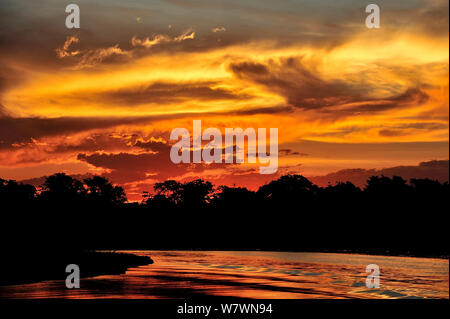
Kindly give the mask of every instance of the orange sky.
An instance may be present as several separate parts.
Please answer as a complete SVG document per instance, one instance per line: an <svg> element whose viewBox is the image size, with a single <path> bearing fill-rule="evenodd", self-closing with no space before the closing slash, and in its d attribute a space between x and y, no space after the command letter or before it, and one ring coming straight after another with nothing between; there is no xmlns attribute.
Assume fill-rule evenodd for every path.
<svg viewBox="0 0 450 319"><path fill-rule="evenodd" d="M448 1L431 0L403 1L379 1L382 25L380 29L366 29L364 5L359 1L215 1L197 0L186 2L176 0L79 2L81 13L81 30L65 29L65 6L56 0L27 2L6 0L1 3L0 81L0 177L22 180L62 171L72 174L102 174L136 192L161 179L203 177L222 182L248 185L267 181L271 177L257 175L255 165L173 165L168 156L170 130L179 127L192 128L192 120L202 120L202 127L279 128L280 173L296 172L306 175L321 175L345 168L380 168L403 165L416 165L422 161L448 159L448 65Z"/></svg>

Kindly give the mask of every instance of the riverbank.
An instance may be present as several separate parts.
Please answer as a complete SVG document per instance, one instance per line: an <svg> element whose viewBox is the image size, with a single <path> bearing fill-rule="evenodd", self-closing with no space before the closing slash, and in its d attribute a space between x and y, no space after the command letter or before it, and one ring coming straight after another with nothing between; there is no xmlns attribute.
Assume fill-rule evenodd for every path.
<svg viewBox="0 0 450 319"><path fill-rule="evenodd" d="M105 275L117 275L125 273L128 268L152 264L153 260L147 256L139 256L129 253L107 252L84 251L68 252L35 252L22 251L18 252L8 253L2 256L2 275L0 278L0 286L24 284L49 280L64 280L68 275L65 271L67 265L72 264L78 265L80 269L80 278L84 278Z"/></svg>

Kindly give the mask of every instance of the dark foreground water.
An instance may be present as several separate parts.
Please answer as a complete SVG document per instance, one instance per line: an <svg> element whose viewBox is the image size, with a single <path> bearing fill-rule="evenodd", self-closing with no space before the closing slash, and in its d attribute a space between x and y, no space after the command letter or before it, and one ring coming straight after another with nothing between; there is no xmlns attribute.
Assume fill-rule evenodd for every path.
<svg viewBox="0 0 450 319"><path fill-rule="evenodd" d="M226 296L268 299L345 298L449 298L449 261L441 259L375 256L321 253L249 252L150 251L128 251L138 255L148 255L154 260L155 264L129 269L126 274L103 276L81 279L81 287L77 289L66 289L64 281L48 281L32 284L2 287L2 298L118 298L122 299L145 298L185 298L191 296ZM366 267L370 264L378 264L381 272L380 289L370 289L366 287Z"/></svg>

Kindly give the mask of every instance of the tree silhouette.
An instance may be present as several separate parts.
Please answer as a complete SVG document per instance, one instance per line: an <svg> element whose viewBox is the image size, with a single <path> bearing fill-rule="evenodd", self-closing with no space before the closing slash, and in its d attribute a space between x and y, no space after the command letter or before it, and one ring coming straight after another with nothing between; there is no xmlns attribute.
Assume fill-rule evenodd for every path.
<svg viewBox="0 0 450 319"><path fill-rule="evenodd" d="M110 181L104 177L98 176L91 177L93 178L84 179L84 182L87 187L87 199L94 203L102 205L119 205L125 203L127 200L126 195L122 187L112 185Z"/></svg>
<svg viewBox="0 0 450 319"><path fill-rule="evenodd" d="M319 193L319 201L325 201L332 205L337 203L342 204L349 201L355 201L359 200L362 193L361 189L350 182L339 182L334 185L329 184L327 187L321 189Z"/></svg>
<svg viewBox="0 0 450 319"><path fill-rule="evenodd" d="M448 182L446 182L442 184L438 181L437 180L425 179L412 179L411 178L410 183L413 188L415 193L418 193L426 195L439 194L443 192L448 191Z"/></svg>
<svg viewBox="0 0 450 319"><path fill-rule="evenodd" d="M45 201L49 203L79 203L83 202L86 194L86 190L83 185L83 183L69 176L64 173L58 173L51 176L47 177L45 181L42 186L40 198Z"/></svg>
<svg viewBox="0 0 450 319"><path fill-rule="evenodd" d="M169 180L161 183L157 183L153 186L157 196L152 196L150 201L155 205L155 201L162 202L164 197L170 201L174 206L183 207L195 207L200 208L205 206L209 202L211 193L213 192L213 186L210 182L200 179L189 182L181 183L173 180Z"/></svg>
<svg viewBox="0 0 450 319"><path fill-rule="evenodd" d="M19 183L14 180L7 181L0 178L0 203L3 205L8 204L20 205L25 204L31 201L35 198L36 190L35 186Z"/></svg>
<svg viewBox="0 0 450 319"><path fill-rule="evenodd" d="M267 200L282 203L287 203L299 201L312 201L316 196L319 188L306 178L300 175L286 175L259 188L258 193L265 200Z"/></svg>
<svg viewBox="0 0 450 319"><path fill-rule="evenodd" d="M182 205L183 207L200 208L204 207L210 202L210 196L213 191L213 186L210 182L198 179L193 181L184 183L182 187L181 195Z"/></svg>
<svg viewBox="0 0 450 319"><path fill-rule="evenodd" d="M154 195L147 195L142 204L143 205L150 208L156 212L166 212L171 210L175 208L176 207L176 203L169 198L162 194L156 194Z"/></svg>
<svg viewBox="0 0 450 319"><path fill-rule="evenodd" d="M179 204L181 200L182 191L183 185L180 183L176 181L172 180L168 180L161 183L155 183L154 187L154 191L155 191L157 195L163 196L170 200L173 204Z"/></svg>
<svg viewBox="0 0 450 319"><path fill-rule="evenodd" d="M402 178L398 176L394 176L391 178L384 176L373 176L368 179L365 191L372 194L388 196L395 194L395 195L406 194L412 190L411 186L407 184L407 181Z"/></svg>
<svg viewBox="0 0 450 319"><path fill-rule="evenodd" d="M252 204L255 202L257 197L255 192L251 191L246 188L237 187L219 186L216 193L214 195L212 203L214 207L228 208L235 207Z"/></svg>

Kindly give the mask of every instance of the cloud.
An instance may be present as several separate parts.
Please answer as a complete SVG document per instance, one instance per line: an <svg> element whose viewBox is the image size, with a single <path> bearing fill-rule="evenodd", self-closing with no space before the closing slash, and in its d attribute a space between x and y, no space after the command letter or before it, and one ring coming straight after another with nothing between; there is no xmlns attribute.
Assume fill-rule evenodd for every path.
<svg viewBox="0 0 450 319"><path fill-rule="evenodd" d="M213 28L212 31L212 32L216 33L221 32L225 32L226 30L226 28L224 27L215 27L217 28Z"/></svg>
<svg viewBox="0 0 450 319"><path fill-rule="evenodd" d="M59 117L55 118L33 117L14 117L10 116L7 110L0 103L0 149L10 149L15 145L20 145L25 146L30 143L34 144L33 140L37 140L44 137L64 136L70 134L111 128L119 126L129 126L144 124L148 124L160 121L180 119L196 117L196 118L209 117L221 117L225 115L244 115L271 114L289 112L290 108L282 107L272 107L213 112L180 113L140 116L104 117ZM89 144L94 142L91 140L85 142ZM66 146L61 146L60 152ZM139 144L135 146L144 146L144 144ZM79 148L76 146L74 150Z"/></svg>
<svg viewBox="0 0 450 319"><path fill-rule="evenodd" d="M280 114L289 113L293 112L293 108L290 106L286 106L280 105L282 106L260 107L247 108L236 110L232 110L225 112L217 112L214 114L242 115L251 116L251 115L264 114Z"/></svg>
<svg viewBox="0 0 450 319"><path fill-rule="evenodd" d="M44 137L63 135L92 130L109 128L121 125L130 125L142 123L150 123L153 121L170 118L170 115L166 116L162 115L160 116L124 117L88 117L84 118L80 117L42 118L36 117L23 118L5 117L0 117L0 148L11 148L13 144L24 143L31 143L33 138L34 140ZM177 115L181 117L184 115Z"/></svg>
<svg viewBox="0 0 450 319"><path fill-rule="evenodd" d="M177 83L159 82L133 87L122 88L117 90L98 93L78 94L76 98L84 101L92 99L102 101L102 103L118 105L135 105L153 103L165 104L179 102L186 100L243 100L252 98L248 94L244 94L232 91L224 88L216 87L219 83L210 81L203 82L202 81L191 83Z"/></svg>
<svg viewBox="0 0 450 319"><path fill-rule="evenodd" d="M47 143L49 144L45 151L50 154L65 153L71 154L74 152L86 152L107 151L131 149L138 137L137 134L116 134L105 132L93 133L81 138L75 138L72 136L69 138L65 138L59 139L52 143Z"/></svg>
<svg viewBox="0 0 450 319"><path fill-rule="evenodd" d="M178 36L173 39L174 42L180 42L191 39L191 40L195 38L195 32L191 29L189 29L185 31L180 35Z"/></svg>
<svg viewBox="0 0 450 319"><path fill-rule="evenodd" d="M132 46L137 47L135 46L140 46L148 48L150 48L161 43L168 43L172 41L172 40L169 36L165 35L156 35L151 39L148 37L144 39L139 39L135 36L132 37L131 42Z"/></svg>
<svg viewBox="0 0 450 319"><path fill-rule="evenodd" d="M9 112L6 109L1 103L0 105L0 120L3 116L4 117L10 116Z"/></svg>
<svg viewBox="0 0 450 319"><path fill-rule="evenodd" d="M164 179L183 174L186 170L180 165L175 165L170 161L169 152L171 152L166 150L165 152L136 154L122 152L120 153L101 153L97 152L89 155L82 153L78 154L77 159L88 163L96 167L100 167L112 171L107 175L116 182L120 183L124 183L144 180L151 176L157 179Z"/></svg>
<svg viewBox="0 0 450 319"><path fill-rule="evenodd" d="M421 162L416 166L399 166L381 169L348 169L342 170L322 176L307 177L313 182L320 186L325 186L329 183L333 184L337 182L344 182L349 181L359 187L363 187L371 176L379 176L383 175L388 177L399 176L407 180L414 178L419 179L427 178L444 182L449 181L449 160L442 160L438 161Z"/></svg>
<svg viewBox="0 0 450 319"><path fill-rule="evenodd" d="M82 51L79 50L75 51L69 51L69 48L72 44L80 42L79 37L71 36L66 38L65 42L61 47L56 49L57 55L61 59L69 57L78 56L79 60L74 69L80 69L93 67L108 58L114 56L121 56L130 57L134 54L131 49L130 51L121 49L118 44L109 47L93 49ZM139 46L149 48L162 43L168 43L172 42L176 43L195 38L195 33L192 29L188 29L178 36L172 38L167 35L158 34L151 39L148 37L144 39L139 39L135 36L132 37L131 44L134 48ZM137 20L140 24L142 19L138 16Z"/></svg>
<svg viewBox="0 0 450 319"><path fill-rule="evenodd" d="M437 122L429 122L427 123L407 123L399 125L391 126L384 128L379 130L378 135L385 137L391 137L411 135L415 134L419 131L431 131L448 130L448 124L441 123Z"/></svg>
<svg viewBox="0 0 450 319"><path fill-rule="evenodd" d="M409 10L408 19L415 22L409 25L410 31L424 34L431 37L448 37L449 33L448 25L449 21L449 2L446 0L424 0L420 5L413 9ZM401 27L406 27L403 19L407 19L406 14L403 18L399 17L397 9L383 12L385 21L391 25Z"/></svg>
<svg viewBox="0 0 450 319"><path fill-rule="evenodd" d="M117 43L116 45L106 48L101 48L93 50L89 50L82 55L81 59L75 67L75 69L87 68L92 67L100 63L107 58L113 56L130 56L132 52L122 50Z"/></svg>
<svg viewBox="0 0 450 319"><path fill-rule="evenodd" d="M191 39L195 39L195 32L191 29L185 31L180 35L173 38L167 35L161 34L154 35L152 38L148 37L144 38L145 39L140 39L135 36L132 37L131 41L132 47L139 47L139 46L147 48L151 48L159 44L165 43L176 42L180 42Z"/></svg>
<svg viewBox="0 0 450 319"><path fill-rule="evenodd" d="M405 92L392 96L385 98L381 98L368 100L360 102L353 104L349 104L349 107L344 111L353 113L356 112L376 112L383 111L395 108L409 106L418 106L423 104L428 101L429 97L421 88L408 88Z"/></svg>
<svg viewBox="0 0 450 319"><path fill-rule="evenodd" d="M79 61L73 69L79 69L92 67L100 63L107 58L115 55L118 56L130 56L131 52L122 50L118 44L110 47L104 48L100 48L83 51L79 50L75 51L69 51L69 47L74 43L80 42L80 39L74 36L68 36L66 40L62 47L56 49L57 56L61 59L75 56L79 57Z"/></svg>
<svg viewBox="0 0 450 319"><path fill-rule="evenodd" d="M325 80L314 74L302 64L302 58L283 58L279 61L271 60L263 63L248 61L230 63L228 67L231 72L238 78L262 86L267 90L283 96L288 104L301 109L316 109L353 102L361 101L362 97L358 91L354 90L351 85L341 80Z"/></svg>
<svg viewBox="0 0 450 319"><path fill-rule="evenodd" d="M296 156L305 157L309 155L305 153L301 153L297 151L293 151L292 149L280 149L279 151L279 155L282 156Z"/></svg>
<svg viewBox="0 0 450 319"><path fill-rule="evenodd" d="M286 99L287 104L303 110L319 110L323 112L340 112L335 116L361 113L362 112L378 112L400 107L421 105L428 100L428 96L420 87L412 87L401 93L385 97L375 97L371 96L372 87L359 83L337 79L323 79L310 68L306 67L302 57L290 57L277 60L270 60L264 63L251 61L233 62L228 65L228 69L238 79L262 86L265 90L278 94Z"/></svg>
<svg viewBox="0 0 450 319"><path fill-rule="evenodd" d="M402 135L408 134L404 131L396 130L387 129L383 129L379 131L379 134L380 136L389 137L404 136Z"/></svg>
<svg viewBox="0 0 450 319"><path fill-rule="evenodd" d="M66 39L66 40L62 47L56 49L57 56L60 58L75 56L81 53L79 52L81 51L69 51L69 47L74 43L78 43L79 41L79 39L77 37L73 36L68 36Z"/></svg>
<svg viewBox="0 0 450 319"><path fill-rule="evenodd" d="M139 140L135 142L133 146L138 147L144 149L148 151L156 152L160 152L167 151L167 143L163 139L159 139L151 138L150 140L146 141Z"/></svg>
<svg viewBox="0 0 450 319"><path fill-rule="evenodd" d="M195 172L200 173L209 168L217 167L216 165L198 164L174 164L170 158L170 153L171 145L162 143L154 144L151 150L144 153L130 153L128 152L110 153L97 152L90 154L81 153L77 155L77 160L86 162L98 168L108 169L111 172L106 175L117 183L125 183L141 181L145 180L149 178L162 181L168 179L173 179L181 176L189 172Z"/></svg>
<svg viewBox="0 0 450 319"><path fill-rule="evenodd" d="M90 154L82 153L78 154L77 159L90 164L96 167L111 171L106 175L117 183L129 183L143 181L150 178L155 181L163 181L169 179L175 179L180 180L193 178L196 179L199 175L205 176L213 176L220 179L224 176L234 176L239 175L249 169L240 166L240 164L214 163L209 164L203 163L188 163L174 164L170 158L170 152L173 144L167 142L160 138L153 137L148 139L139 139L133 144L133 147L145 150L144 152L136 151L131 149L126 152L115 153L95 152ZM260 175L259 169L251 169L255 174ZM235 145L232 152L236 152Z"/></svg>

